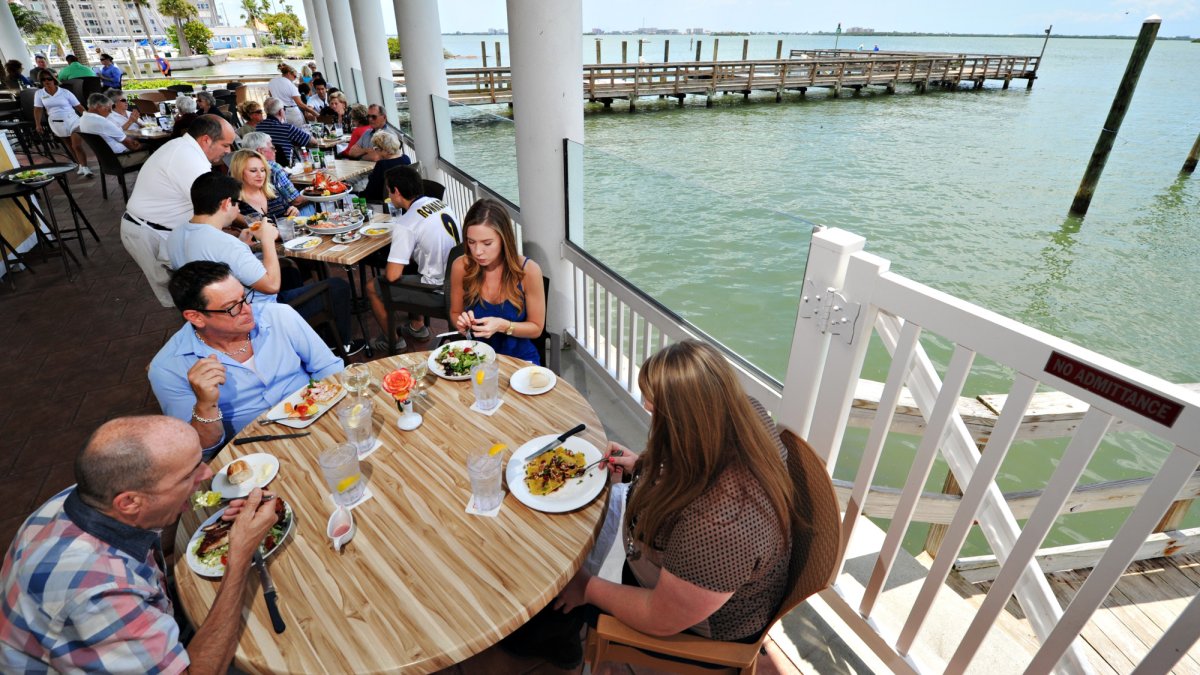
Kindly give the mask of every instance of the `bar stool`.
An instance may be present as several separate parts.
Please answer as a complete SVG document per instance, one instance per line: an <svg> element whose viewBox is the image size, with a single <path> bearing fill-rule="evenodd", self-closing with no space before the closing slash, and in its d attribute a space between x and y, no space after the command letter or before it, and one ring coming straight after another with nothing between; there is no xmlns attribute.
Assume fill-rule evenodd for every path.
<svg viewBox="0 0 1200 675"><path fill-rule="evenodd" d="M83 256L88 256L84 235L85 229L98 244L100 238L74 198L66 177L79 166L73 162L60 162L48 164L40 164L33 167L19 167L0 173L0 179L9 179L16 174L32 168L41 171L58 183L68 200L73 226L61 228L61 241L65 241L78 240ZM56 216L52 207L47 187L51 181L36 183L41 192L51 219L56 221ZM57 231L56 238L60 235Z"/></svg>
<svg viewBox="0 0 1200 675"><path fill-rule="evenodd" d="M65 274L71 279L70 262L74 260L76 267L80 265L78 258L67 247L60 233L57 221L52 209L48 209L50 218L33 202L32 196L49 184L53 180L48 178L43 181L25 184L17 182L6 181L0 182L0 200L11 199L34 229L34 233L42 247L42 258L44 262L47 258L47 250L56 249L63 261ZM17 259L32 272L32 268L25 264L25 260L20 254L16 254ZM9 241L4 243L15 253L15 248ZM50 230L51 238L43 229L44 224Z"/></svg>

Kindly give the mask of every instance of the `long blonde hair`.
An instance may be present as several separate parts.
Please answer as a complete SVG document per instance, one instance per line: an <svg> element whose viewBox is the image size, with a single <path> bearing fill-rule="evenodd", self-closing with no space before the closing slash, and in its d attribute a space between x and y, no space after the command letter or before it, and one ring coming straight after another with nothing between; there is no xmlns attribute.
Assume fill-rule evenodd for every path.
<svg viewBox="0 0 1200 675"><path fill-rule="evenodd" d="M266 172L263 191L268 200L275 199L276 193L272 183L270 165L262 154L254 150L241 149L234 153L230 165L230 175L243 183L243 188L238 197L244 201L245 189L242 177L246 166L250 160L256 158L261 161Z"/></svg>
<svg viewBox="0 0 1200 675"><path fill-rule="evenodd" d="M484 225L495 231L500 236L502 268L501 287L502 293L501 304L505 299L512 303L519 314L524 309L524 294L520 285L524 277L522 261L517 252L514 229L506 208L497 200L485 198L474 202L464 218L462 230L464 243L468 228L475 225ZM464 308L471 308L482 300L483 269L468 252L463 257L465 261L463 281Z"/></svg>
<svg viewBox="0 0 1200 675"><path fill-rule="evenodd" d="M632 536L644 544L662 550L679 514L699 497L726 471L739 468L749 473L762 488L774 510L782 531L788 533L794 505L794 496L787 468L781 460L779 448L724 357L713 346L690 340L669 345L647 359L639 372L639 387L653 409L646 448L634 470L639 483L630 498L627 510Z"/></svg>

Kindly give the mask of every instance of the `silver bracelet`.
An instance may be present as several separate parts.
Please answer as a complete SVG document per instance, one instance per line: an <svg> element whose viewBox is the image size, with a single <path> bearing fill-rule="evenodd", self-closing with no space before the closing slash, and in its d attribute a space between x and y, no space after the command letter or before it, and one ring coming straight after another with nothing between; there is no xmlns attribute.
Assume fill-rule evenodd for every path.
<svg viewBox="0 0 1200 675"><path fill-rule="evenodd" d="M193 406L192 417L195 421L206 424L218 422L223 419L223 414L218 406L217 410L217 416L214 418L204 418L197 413L195 406Z"/></svg>

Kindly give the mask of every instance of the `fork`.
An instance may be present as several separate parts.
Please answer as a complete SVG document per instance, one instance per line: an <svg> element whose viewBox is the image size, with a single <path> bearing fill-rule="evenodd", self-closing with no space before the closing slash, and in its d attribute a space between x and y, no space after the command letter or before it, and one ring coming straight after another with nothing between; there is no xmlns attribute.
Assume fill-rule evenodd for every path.
<svg viewBox="0 0 1200 675"><path fill-rule="evenodd" d="M572 478L577 478L584 475L592 468L605 461L603 457L577 471L576 473L572 475Z"/></svg>

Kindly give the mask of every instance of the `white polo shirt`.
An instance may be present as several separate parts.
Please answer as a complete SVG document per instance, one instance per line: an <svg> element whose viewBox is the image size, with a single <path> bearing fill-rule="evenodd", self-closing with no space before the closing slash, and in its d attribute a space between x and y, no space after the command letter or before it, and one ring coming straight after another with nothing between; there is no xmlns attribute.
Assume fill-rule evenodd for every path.
<svg viewBox="0 0 1200 675"><path fill-rule="evenodd" d="M393 226L391 244L387 259L389 263L407 265L411 260L415 260L423 282L427 284L442 284L444 279L446 260L450 251L461 238L461 228L448 204L443 201L429 197L422 197L415 200L403 215L399 216Z"/></svg>
<svg viewBox="0 0 1200 675"><path fill-rule="evenodd" d="M108 118L89 111L84 113L81 119L79 130L83 133L95 134L103 138L115 153L126 153L130 149L121 142L127 137L121 127Z"/></svg>
<svg viewBox="0 0 1200 675"><path fill-rule="evenodd" d="M296 103L293 97L299 97L300 93L295 83L282 75L269 81L268 88L271 97L279 100L283 103L285 107L296 107Z"/></svg>
<svg viewBox="0 0 1200 675"><path fill-rule="evenodd" d="M169 229L191 220L193 211L190 195L191 186L197 177L212 170L212 165L195 139L187 133L179 138L171 140L151 155L140 171L126 207L127 212L138 218L161 225Z"/></svg>

